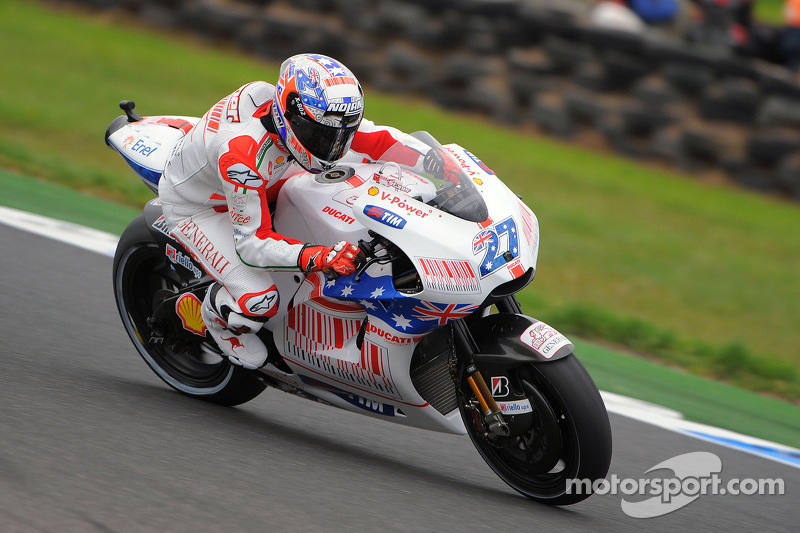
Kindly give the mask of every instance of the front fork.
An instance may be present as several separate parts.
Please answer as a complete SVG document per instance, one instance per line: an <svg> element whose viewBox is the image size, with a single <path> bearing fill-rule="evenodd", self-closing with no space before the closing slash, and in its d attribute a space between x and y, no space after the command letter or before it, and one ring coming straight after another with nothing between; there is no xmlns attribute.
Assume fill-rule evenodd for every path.
<svg viewBox="0 0 800 533"><path fill-rule="evenodd" d="M503 415L502 411L494 398L481 373L474 362L472 354L477 353L479 349L466 323L462 319L452 322L455 347L464 364L466 376L466 380L477 400L484 417L487 435L491 439L509 436L511 432L510 428ZM515 297L512 295L495 304L500 312L520 313L522 309Z"/></svg>
<svg viewBox="0 0 800 533"><path fill-rule="evenodd" d="M510 435L510 429L508 425L505 421L501 410L493 397L480 372L474 364L470 363L466 369L467 375L467 381L476 397L483 413L487 428L489 438L502 437L506 437Z"/></svg>

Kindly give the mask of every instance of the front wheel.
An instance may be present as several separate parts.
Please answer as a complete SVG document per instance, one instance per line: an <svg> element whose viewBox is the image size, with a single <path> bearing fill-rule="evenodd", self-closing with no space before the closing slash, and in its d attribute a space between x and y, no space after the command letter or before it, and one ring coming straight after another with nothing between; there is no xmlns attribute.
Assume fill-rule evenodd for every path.
<svg viewBox="0 0 800 533"><path fill-rule="evenodd" d="M513 405L530 405L530 409L522 406L521 413L504 415L511 428L511 435L507 437L490 436L478 402L467 386L462 388L463 394L459 394L459 408L470 438L483 458L499 477L518 492L534 500L552 505L566 505L579 502L591 495L591 485L596 480L604 478L610 465L612 446L611 431L607 411L594 382L573 353L564 358L544 363L532 363L510 368L480 368L487 380L494 378L493 384L504 379L510 393L521 399Z"/></svg>
<svg viewBox="0 0 800 533"><path fill-rule="evenodd" d="M170 321L154 316L160 302L191 289L193 284L198 287L192 291L203 291L202 283L194 279L189 271L178 268L168 260L163 247L153 241L143 216L139 216L127 228L120 239L114 259L113 272L115 298L124 327L140 355L148 365L164 382L184 394L218 404L229 406L237 405L253 399L265 389L265 385L252 372L232 365L222 357L218 348L208 336L190 335L170 328Z"/></svg>

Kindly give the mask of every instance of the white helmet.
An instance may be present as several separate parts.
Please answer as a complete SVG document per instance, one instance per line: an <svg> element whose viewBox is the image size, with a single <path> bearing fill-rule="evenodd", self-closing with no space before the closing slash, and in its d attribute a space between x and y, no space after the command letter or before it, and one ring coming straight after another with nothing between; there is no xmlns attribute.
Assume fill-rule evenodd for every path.
<svg viewBox="0 0 800 533"><path fill-rule="evenodd" d="M341 63L327 56L315 54L301 54L289 58L282 64L277 84L273 117L277 131L287 148L302 167L311 172L319 173L332 167L347 152L363 116L364 102L361 86L351 71Z"/></svg>

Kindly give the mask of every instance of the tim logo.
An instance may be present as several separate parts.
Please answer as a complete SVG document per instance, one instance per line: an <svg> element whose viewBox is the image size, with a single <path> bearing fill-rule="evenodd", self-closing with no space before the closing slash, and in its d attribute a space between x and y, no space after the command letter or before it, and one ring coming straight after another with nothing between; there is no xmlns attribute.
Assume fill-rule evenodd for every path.
<svg viewBox="0 0 800 533"><path fill-rule="evenodd" d="M406 219L390 211L380 207L372 205L367 205L364 209L364 214L373 219L383 224L393 228L402 229L406 224Z"/></svg>
<svg viewBox="0 0 800 533"><path fill-rule="evenodd" d="M510 392L509 385L509 381L507 377L503 376L495 377L494 375L491 379L491 392L493 397L504 397L508 396Z"/></svg>

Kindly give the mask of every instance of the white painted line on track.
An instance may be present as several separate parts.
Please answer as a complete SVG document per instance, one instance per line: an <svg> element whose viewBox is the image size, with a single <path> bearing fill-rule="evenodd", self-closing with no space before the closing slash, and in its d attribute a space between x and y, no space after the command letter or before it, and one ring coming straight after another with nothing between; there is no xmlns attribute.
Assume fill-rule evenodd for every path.
<svg viewBox="0 0 800 533"><path fill-rule="evenodd" d="M46 217L11 208L0 206L0 222L16 228L50 238L108 256L113 257L117 246L118 236L72 223L61 221Z"/></svg>
<svg viewBox="0 0 800 533"><path fill-rule="evenodd" d="M720 428L685 420L681 413L664 407L636 399L623 396L605 391L600 391L608 411L620 415L699 439L752 454L800 469L800 450L795 448Z"/></svg>
<svg viewBox="0 0 800 533"><path fill-rule="evenodd" d="M602 397L609 412L630 418L695 438L742 451L798 468L800 468L800 450L791 447L727 430L685 420L681 413L661 406L601 390ZM77 246L113 258L119 237L109 233L11 208L0 206L0 223Z"/></svg>

